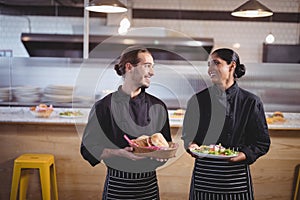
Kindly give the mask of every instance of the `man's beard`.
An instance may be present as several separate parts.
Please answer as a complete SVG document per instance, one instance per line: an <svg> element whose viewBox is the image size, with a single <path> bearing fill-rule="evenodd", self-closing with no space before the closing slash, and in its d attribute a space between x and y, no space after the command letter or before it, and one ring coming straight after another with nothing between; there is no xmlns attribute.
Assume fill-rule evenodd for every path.
<svg viewBox="0 0 300 200"><path fill-rule="evenodd" d="M149 87L151 85L143 85L139 88L144 89L145 89Z"/></svg>

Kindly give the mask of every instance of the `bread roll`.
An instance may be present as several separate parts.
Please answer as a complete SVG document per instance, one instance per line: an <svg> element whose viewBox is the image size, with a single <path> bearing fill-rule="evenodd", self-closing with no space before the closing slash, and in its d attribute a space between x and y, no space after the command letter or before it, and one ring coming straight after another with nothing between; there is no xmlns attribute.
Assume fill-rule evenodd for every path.
<svg viewBox="0 0 300 200"><path fill-rule="evenodd" d="M143 135L134 140L132 141L135 143L140 147L148 147L152 145L150 144L149 143L149 136Z"/></svg>
<svg viewBox="0 0 300 200"><path fill-rule="evenodd" d="M164 147L168 148L169 146L168 142L165 140L164 136L160 133L156 133L151 136L149 136L143 135L132 141L140 147L149 147L153 146L160 147Z"/></svg>
<svg viewBox="0 0 300 200"><path fill-rule="evenodd" d="M45 104L39 104L39 106L37 107L41 108L45 108L45 110L48 106Z"/></svg>
<svg viewBox="0 0 300 200"><path fill-rule="evenodd" d="M272 117L274 122L284 122L285 120L285 118L281 116L275 116L273 117Z"/></svg>
<svg viewBox="0 0 300 200"><path fill-rule="evenodd" d="M268 117L266 118L267 124L273 124L274 123L274 119L272 117Z"/></svg>
<svg viewBox="0 0 300 200"><path fill-rule="evenodd" d="M277 111L273 113L273 117L279 117L284 118L284 116L282 112L278 111Z"/></svg>
<svg viewBox="0 0 300 200"><path fill-rule="evenodd" d="M286 120L284 117L283 113L279 111L274 112L271 116L270 116L266 118L268 124L272 124L278 122L285 122Z"/></svg>
<svg viewBox="0 0 300 200"><path fill-rule="evenodd" d="M165 148L169 147L169 145L167 141L165 140L164 136L160 133L156 133L151 136L149 141L152 146L163 147L167 147Z"/></svg>

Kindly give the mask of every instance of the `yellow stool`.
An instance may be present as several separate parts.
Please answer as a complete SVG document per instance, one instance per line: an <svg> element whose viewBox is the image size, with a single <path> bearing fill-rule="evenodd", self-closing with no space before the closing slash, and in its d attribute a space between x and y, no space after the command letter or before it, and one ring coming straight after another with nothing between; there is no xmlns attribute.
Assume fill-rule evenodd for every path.
<svg viewBox="0 0 300 200"><path fill-rule="evenodd" d="M294 191L293 200L298 200L300 197L299 190L300 192L300 165L299 163L296 167L295 174L295 184Z"/></svg>
<svg viewBox="0 0 300 200"><path fill-rule="evenodd" d="M17 196L19 183L20 183L19 200L26 199L26 192L28 184L28 180L29 176L28 170L24 170L22 174L22 169L39 169L41 185L42 193L43 200L51 200L51 195L50 190L51 190L55 200L58 200L58 195L56 179L56 173L55 169L54 156L50 154L24 154L16 158L14 162L14 166L12 182L10 200L16 200Z"/></svg>

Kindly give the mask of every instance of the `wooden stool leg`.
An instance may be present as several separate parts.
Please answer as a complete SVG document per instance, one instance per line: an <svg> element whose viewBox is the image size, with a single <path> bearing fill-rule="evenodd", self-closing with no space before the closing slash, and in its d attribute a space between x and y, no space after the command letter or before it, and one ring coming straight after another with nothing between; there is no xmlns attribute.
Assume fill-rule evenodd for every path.
<svg viewBox="0 0 300 200"><path fill-rule="evenodd" d="M26 196L28 185L29 175L29 171L30 173L29 169L26 169L21 171L20 182L19 198L19 200L26 200Z"/></svg>
<svg viewBox="0 0 300 200"><path fill-rule="evenodd" d="M16 200L17 198L18 189L20 177L21 172L21 168L20 167L15 165L14 167L13 174L11 189L10 200Z"/></svg>
<svg viewBox="0 0 300 200"><path fill-rule="evenodd" d="M42 192L43 200L51 200L50 185L50 171L49 166L44 166L40 168L40 176Z"/></svg>
<svg viewBox="0 0 300 200"><path fill-rule="evenodd" d="M295 188L293 200L295 200L299 199L300 194L299 196L300 181L300 165L296 166L296 168L297 172L296 170L295 183Z"/></svg>
<svg viewBox="0 0 300 200"><path fill-rule="evenodd" d="M55 165L53 162L53 166L52 164L50 171L51 170L50 172L51 176L51 181L52 193L54 197L55 200L58 200L58 192L57 187L56 172Z"/></svg>

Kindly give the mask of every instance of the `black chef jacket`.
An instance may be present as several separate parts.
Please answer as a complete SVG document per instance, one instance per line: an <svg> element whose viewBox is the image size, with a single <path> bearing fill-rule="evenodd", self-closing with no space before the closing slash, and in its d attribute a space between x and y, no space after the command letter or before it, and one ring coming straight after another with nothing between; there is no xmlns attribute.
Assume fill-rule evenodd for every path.
<svg viewBox="0 0 300 200"><path fill-rule="evenodd" d="M215 85L208 88L196 94L189 100L183 123L183 138L186 149L191 141L199 145L204 144L218 144L220 143L227 148L234 148L246 154L246 163L249 164L253 163L259 157L267 153L270 145L270 140L263 105L259 97L239 87L236 82L224 92L223 92Z"/></svg>
<svg viewBox="0 0 300 200"><path fill-rule="evenodd" d="M81 151L82 156L93 166L97 165L101 161L100 156L104 148L109 148L116 149L128 147L128 143L124 138L125 133L130 139L134 139L142 135L151 135L158 132L162 133L167 141L171 141L170 129L167 109L164 103L157 98L147 93L143 88L139 95L133 98L123 92L120 86L117 92L112 93L95 103L90 113L88 123L86 127L82 138ZM111 157L103 160L106 165L112 168L123 171L132 172L151 171L163 164L155 160L145 159L133 161L123 157Z"/></svg>

